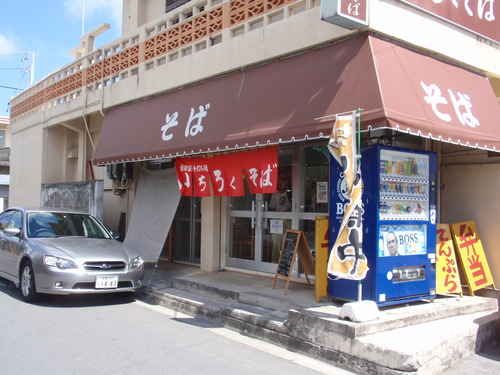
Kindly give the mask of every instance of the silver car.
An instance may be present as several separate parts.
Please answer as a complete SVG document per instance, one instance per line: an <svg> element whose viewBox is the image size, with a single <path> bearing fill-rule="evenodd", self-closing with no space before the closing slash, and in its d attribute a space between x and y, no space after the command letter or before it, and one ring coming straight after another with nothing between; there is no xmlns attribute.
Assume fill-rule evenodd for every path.
<svg viewBox="0 0 500 375"><path fill-rule="evenodd" d="M28 302L36 301L42 294L60 294L114 293L121 292L131 294L141 287L144 276L144 263L138 252L126 247L120 242L114 239L109 231L94 217L88 214L75 211L40 209L35 210L15 207L5 210L0 216L0 277L10 280L20 289L23 299Z"/></svg>

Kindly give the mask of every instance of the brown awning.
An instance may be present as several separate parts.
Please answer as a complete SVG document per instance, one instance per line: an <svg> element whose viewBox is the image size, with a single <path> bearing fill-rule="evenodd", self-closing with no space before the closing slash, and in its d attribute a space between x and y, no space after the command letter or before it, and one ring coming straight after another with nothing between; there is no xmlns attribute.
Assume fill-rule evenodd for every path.
<svg viewBox="0 0 500 375"><path fill-rule="evenodd" d="M146 160L228 150L316 138L328 138L334 121L315 120L322 117L362 108L362 129L391 128L408 133L489 150L500 150L500 132L496 126L500 118L500 108L487 78L372 36L362 35L333 45L214 79L165 94L110 110L105 117L93 162L97 164Z"/></svg>

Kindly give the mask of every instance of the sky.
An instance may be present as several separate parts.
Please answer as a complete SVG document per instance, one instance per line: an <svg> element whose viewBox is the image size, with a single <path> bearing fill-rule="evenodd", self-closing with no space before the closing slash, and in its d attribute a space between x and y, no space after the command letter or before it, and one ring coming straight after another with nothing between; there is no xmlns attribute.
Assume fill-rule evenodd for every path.
<svg viewBox="0 0 500 375"><path fill-rule="evenodd" d="M36 83L74 60L68 53L73 48L80 44L80 35L97 27L104 23L110 24L111 28L95 38L95 49L101 47L121 37L121 24L122 0L0 0L0 116L9 116L9 102L12 97L29 87L32 67L34 72L33 83Z"/></svg>

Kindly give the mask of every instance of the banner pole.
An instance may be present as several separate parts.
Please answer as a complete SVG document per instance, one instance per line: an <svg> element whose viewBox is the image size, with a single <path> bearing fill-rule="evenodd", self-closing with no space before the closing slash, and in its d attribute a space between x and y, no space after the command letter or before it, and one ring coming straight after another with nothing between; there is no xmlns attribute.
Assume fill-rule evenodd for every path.
<svg viewBox="0 0 500 375"><path fill-rule="evenodd" d="M360 166L360 161L361 157L360 150L361 139L360 126L360 120L361 108L357 108L357 143L356 147L357 149L357 163L358 169ZM361 302L362 300L362 280L358 280L358 301Z"/></svg>

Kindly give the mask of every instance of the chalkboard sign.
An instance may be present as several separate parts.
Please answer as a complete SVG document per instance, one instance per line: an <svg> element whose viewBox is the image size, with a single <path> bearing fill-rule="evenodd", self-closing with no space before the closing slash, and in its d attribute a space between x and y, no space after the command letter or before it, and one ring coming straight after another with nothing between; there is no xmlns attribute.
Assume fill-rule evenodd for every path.
<svg viewBox="0 0 500 375"><path fill-rule="evenodd" d="M299 233L295 232L287 231L285 237L279 260L277 272L281 275L288 277L292 268L295 257L296 249L298 242L299 237Z"/></svg>
<svg viewBox="0 0 500 375"><path fill-rule="evenodd" d="M305 234L301 231L287 230L285 235L275 276L273 287L274 290L278 278L284 278L287 280L285 290L285 294L287 293L292 269L295 259L298 253L299 261L306 276L308 284L310 285L308 274L315 275L315 264L306 239Z"/></svg>

